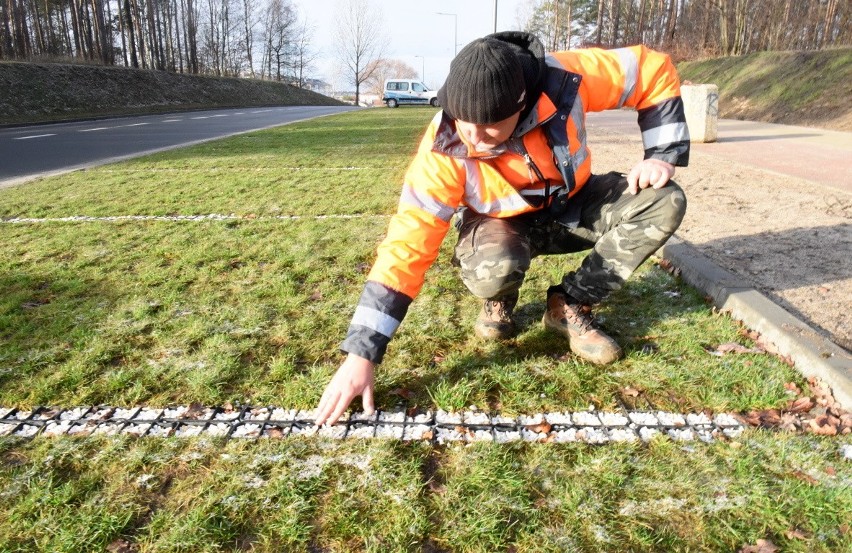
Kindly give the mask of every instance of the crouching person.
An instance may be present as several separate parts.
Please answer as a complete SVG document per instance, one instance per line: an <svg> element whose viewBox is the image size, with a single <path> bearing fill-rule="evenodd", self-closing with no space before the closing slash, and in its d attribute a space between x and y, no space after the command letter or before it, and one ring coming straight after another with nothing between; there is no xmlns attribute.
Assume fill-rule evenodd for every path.
<svg viewBox="0 0 852 553"><path fill-rule="evenodd" d="M676 231L686 211L684 192L671 180L676 168L688 163L689 140L676 72L667 55L639 46L611 50L589 49L545 54L541 43L529 33L503 32L472 41L457 55L438 97L443 110L434 117L406 174L400 201L358 304L342 349L348 355L326 388L318 406L316 424L337 420L356 396L362 396L364 411L373 411L374 367L381 361L389 341L403 319L457 214L458 239L453 259L468 290L484 302L473 329L484 340L503 340L516 332L513 314L520 288L533 257L590 250L580 266L548 289L543 325L567 338L567 346L576 356L596 364L609 364L624 355L618 344L597 326L590 308L621 287L627 278ZM586 142L585 113L623 107L636 107L645 153L626 176L618 173L591 174L591 153Z"/></svg>

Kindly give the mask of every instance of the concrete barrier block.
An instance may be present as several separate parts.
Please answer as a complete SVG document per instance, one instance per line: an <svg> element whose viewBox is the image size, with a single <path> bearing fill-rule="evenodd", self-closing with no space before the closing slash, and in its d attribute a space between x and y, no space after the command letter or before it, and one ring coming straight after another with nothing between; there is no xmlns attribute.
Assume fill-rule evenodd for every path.
<svg viewBox="0 0 852 553"><path fill-rule="evenodd" d="M686 118L691 140L695 142L715 142L717 138L718 112L718 86L713 84L682 84L681 89L681 94L684 104Z"/></svg>

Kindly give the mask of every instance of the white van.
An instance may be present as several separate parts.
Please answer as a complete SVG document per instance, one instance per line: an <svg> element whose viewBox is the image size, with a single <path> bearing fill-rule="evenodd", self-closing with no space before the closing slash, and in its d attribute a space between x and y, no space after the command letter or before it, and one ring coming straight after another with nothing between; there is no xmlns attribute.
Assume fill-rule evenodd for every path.
<svg viewBox="0 0 852 553"><path fill-rule="evenodd" d="M418 80L406 79L387 79L384 84L382 101L389 107L394 108L404 104L426 104L436 107L438 106L437 91L431 90L424 84Z"/></svg>

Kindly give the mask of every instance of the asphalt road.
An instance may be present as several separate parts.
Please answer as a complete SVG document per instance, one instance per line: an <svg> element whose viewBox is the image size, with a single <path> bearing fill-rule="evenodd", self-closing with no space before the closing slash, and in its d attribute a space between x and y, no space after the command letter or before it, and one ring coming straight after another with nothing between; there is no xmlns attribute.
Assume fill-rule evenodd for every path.
<svg viewBox="0 0 852 553"><path fill-rule="evenodd" d="M125 117L0 129L0 188L22 183L38 177L61 173L198 143L320 116L356 109L352 106L285 106L277 107L211 110L155 115Z"/></svg>

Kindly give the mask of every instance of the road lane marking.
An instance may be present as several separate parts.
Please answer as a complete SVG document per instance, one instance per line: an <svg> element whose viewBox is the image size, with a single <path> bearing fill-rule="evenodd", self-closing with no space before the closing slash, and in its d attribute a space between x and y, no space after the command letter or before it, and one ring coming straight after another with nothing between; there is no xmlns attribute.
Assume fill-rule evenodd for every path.
<svg viewBox="0 0 852 553"><path fill-rule="evenodd" d="M12 139L14 140L23 140L39 138L54 136L56 135L55 133L53 134L31 135L32 136L16 137Z"/></svg>
<svg viewBox="0 0 852 553"><path fill-rule="evenodd" d="M77 131L80 132L91 132L96 131L109 130L109 127L100 127L98 128L84 129Z"/></svg>
<svg viewBox="0 0 852 553"><path fill-rule="evenodd" d="M121 126L119 127L133 127L149 125L150 123L145 122L143 123L130 124Z"/></svg>
<svg viewBox="0 0 852 553"><path fill-rule="evenodd" d="M198 120L210 118L212 116L199 116L195 117L192 117L193 120Z"/></svg>
<svg viewBox="0 0 852 553"><path fill-rule="evenodd" d="M182 121L184 119L168 119L162 121L163 123L178 122Z"/></svg>

